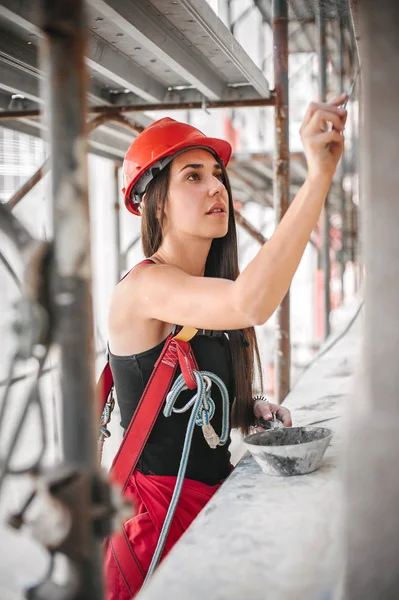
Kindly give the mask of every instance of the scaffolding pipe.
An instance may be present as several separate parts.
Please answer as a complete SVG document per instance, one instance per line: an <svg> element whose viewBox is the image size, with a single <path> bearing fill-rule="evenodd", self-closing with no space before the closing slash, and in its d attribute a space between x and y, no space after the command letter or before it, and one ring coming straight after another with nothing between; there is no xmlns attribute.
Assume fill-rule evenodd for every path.
<svg viewBox="0 0 399 600"><path fill-rule="evenodd" d="M94 365L94 345L91 285L90 244L85 107L86 77L84 56L86 49L87 26L83 0L42 0L42 26L44 37L42 48L45 75L44 80L49 126L49 137L51 152L51 182L53 205L54 255L51 277L53 338L59 352L62 407L62 453L64 464L79 474L70 507L73 517L73 528L68 555L78 573L79 593L76 599L102 600L102 540L95 535L92 511L95 484L98 474L95 427L96 419Z"/></svg>
<svg viewBox="0 0 399 600"><path fill-rule="evenodd" d="M347 229L346 206L346 193L344 187L344 180L347 170L347 164L346 157L344 152L341 158L340 171L340 198L341 228L341 249L339 255L341 287L341 303L344 304L344 279L346 259L346 235ZM345 93L345 22L341 15L339 22L339 83L340 93Z"/></svg>
<svg viewBox="0 0 399 600"><path fill-rule="evenodd" d="M288 92L288 8L286 0L273 0L272 11L273 44L274 56L274 71L276 102L275 109L275 145L274 178L273 187L276 224L280 222L289 207L289 118L288 107L289 103ZM290 337L290 294L289 290L276 312L275 382L275 397L277 402L281 403L290 391L290 364L291 360Z"/></svg>
<svg viewBox="0 0 399 600"><path fill-rule="evenodd" d="M322 244L320 255L320 265L323 271L323 303L324 309L323 313L324 321L324 338L328 337L330 333L330 314L331 310L330 291L330 236L329 213L329 196L327 195L321 217L321 222ZM327 94L327 48L326 19L324 7L324 3L320 3L316 13L317 21L318 43L319 73L319 93L321 102L326 102Z"/></svg>
<svg viewBox="0 0 399 600"><path fill-rule="evenodd" d="M17 190L6 204L7 208L13 210L18 203L31 191L36 184L40 182L48 171L50 167L50 163L49 159L46 159L39 169Z"/></svg>
<svg viewBox="0 0 399 600"><path fill-rule="evenodd" d="M162 103L150 104L99 106L90 107L86 110L88 114L99 114L112 115L124 113L143 112L180 110L232 108L274 106L275 104L275 96L272 90L270 97L266 98L242 99L215 101L208 100L187 102ZM0 120L16 120L30 118L37 118L42 116L42 112L38 109L7 111L0 112Z"/></svg>
<svg viewBox="0 0 399 600"><path fill-rule="evenodd" d="M256 241L261 245L267 242L267 238L259 231L236 209L234 212L236 223L241 227Z"/></svg>
<svg viewBox="0 0 399 600"><path fill-rule="evenodd" d="M121 249L121 238L120 215L120 204L119 179L119 175L120 163L114 163L114 188L115 192L114 207L115 231L115 258L116 266L115 264L116 278L116 286L119 282L122 274L123 269Z"/></svg>

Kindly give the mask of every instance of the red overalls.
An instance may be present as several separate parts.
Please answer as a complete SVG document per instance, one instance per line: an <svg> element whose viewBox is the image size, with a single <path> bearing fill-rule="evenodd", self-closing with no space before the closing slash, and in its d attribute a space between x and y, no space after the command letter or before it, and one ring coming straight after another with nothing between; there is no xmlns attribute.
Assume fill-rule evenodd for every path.
<svg viewBox="0 0 399 600"><path fill-rule="evenodd" d="M132 498L137 508L137 515L124 524L124 531L130 543L131 551L135 558L138 568L135 573L135 587L130 586L130 591L118 567L109 540L106 547L104 568L106 600L129 600L138 592L142 585L153 555L159 536L171 499L177 477L144 475L136 470L131 476L125 495ZM171 526L162 558L166 555L217 490L221 485L208 486L204 483L185 478L182 491Z"/></svg>

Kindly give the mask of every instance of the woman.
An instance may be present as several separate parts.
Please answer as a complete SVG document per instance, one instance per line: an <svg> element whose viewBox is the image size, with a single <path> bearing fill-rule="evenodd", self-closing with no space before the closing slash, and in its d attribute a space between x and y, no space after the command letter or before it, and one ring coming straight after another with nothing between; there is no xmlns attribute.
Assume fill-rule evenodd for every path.
<svg viewBox="0 0 399 600"><path fill-rule="evenodd" d="M201 330L190 342L200 370L212 371L224 382L229 395L232 424L245 434L258 418L271 419L274 412L286 427L291 425L290 412L282 407L253 399L254 362L259 359L253 326L265 323L282 300L288 289L311 233L317 222L343 148L343 131L347 112L339 107L346 97L342 95L330 104L311 104L301 127L301 135L308 166L308 176L274 234L240 275L238 271L236 232L231 191L225 168L230 158L231 146L225 141L207 137L193 127L167 118L156 122L146 129L131 145L123 163L125 204L131 212L142 216L142 238L144 254L149 260L131 270L114 291L109 316L109 338L110 358L121 415L121 426L126 430L166 339L175 326L191 326ZM109 599L122 600L137 592L148 569L176 482L189 415L187 411L166 417L161 413L157 420L130 481L128 491L137 506L138 514L124 527L138 568L138 576L129 591L115 555L109 549L106 558L106 578ZM228 443L210 449L200 428L195 427L183 488L165 547L166 554L231 471ZM211 389L216 406L212 424L216 432L220 431L223 416L219 389ZM179 400L181 407L193 396L188 389Z"/></svg>

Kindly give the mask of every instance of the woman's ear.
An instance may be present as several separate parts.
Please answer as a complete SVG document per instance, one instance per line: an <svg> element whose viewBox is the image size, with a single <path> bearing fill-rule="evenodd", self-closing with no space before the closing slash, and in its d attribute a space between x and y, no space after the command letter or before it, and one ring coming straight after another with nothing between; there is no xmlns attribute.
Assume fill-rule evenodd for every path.
<svg viewBox="0 0 399 600"><path fill-rule="evenodd" d="M146 200L146 193L144 193L141 199L140 206L139 205L139 210L140 214L143 214L144 209Z"/></svg>
<svg viewBox="0 0 399 600"><path fill-rule="evenodd" d="M166 212L167 202L165 201L163 209L162 210L162 205L161 201L157 204L156 215L156 216L160 223L165 220L166 216Z"/></svg>

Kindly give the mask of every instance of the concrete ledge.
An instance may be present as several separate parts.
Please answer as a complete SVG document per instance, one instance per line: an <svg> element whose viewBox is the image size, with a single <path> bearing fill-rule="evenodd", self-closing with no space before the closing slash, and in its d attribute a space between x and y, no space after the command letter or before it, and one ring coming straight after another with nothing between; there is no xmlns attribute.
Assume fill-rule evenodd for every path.
<svg viewBox="0 0 399 600"><path fill-rule="evenodd" d="M294 425L305 425L320 421L326 426L334 430L333 440L324 457L322 467L317 471L308 475L286 478L265 476L250 455L245 456L228 479L159 568L151 581L139 596L140 600L204 600L250 600L305 600L330 598L340 579L342 555L340 547L341 509L342 504L340 475L338 465L343 429L342 415L353 385L353 378L358 361L361 333L361 315L345 336L304 374L287 399L285 404L292 410ZM345 317L348 321L352 315L346 311Z"/></svg>

